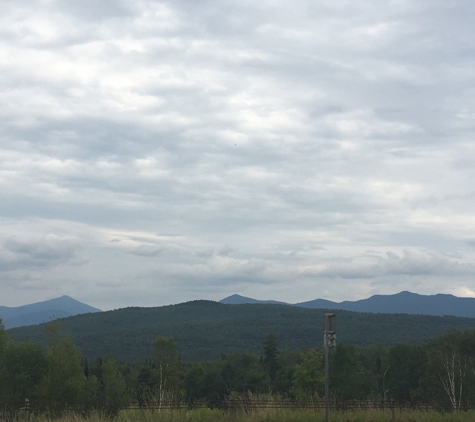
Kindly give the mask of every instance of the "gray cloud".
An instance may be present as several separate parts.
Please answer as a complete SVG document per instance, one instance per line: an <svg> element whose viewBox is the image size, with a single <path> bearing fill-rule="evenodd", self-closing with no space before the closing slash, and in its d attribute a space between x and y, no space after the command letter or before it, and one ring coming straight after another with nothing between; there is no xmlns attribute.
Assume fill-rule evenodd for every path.
<svg viewBox="0 0 475 422"><path fill-rule="evenodd" d="M162 253L163 249L156 245L152 245L142 244L129 252L130 254L139 256L150 257L157 257L158 255Z"/></svg>
<svg viewBox="0 0 475 422"><path fill-rule="evenodd" d="M326 266L320 271L309 271L304 273L310 276L316 276L339 277L345 279L372 279L390 276L411 276L454 277L461 275L472 275L475 271L475 264L460 262L456 259L432 252L426 253L408 250L404 250L401 256L393 252L387 252L385 257L367 254L361 257L355 258L349 262L337 263L333 263Z"/></svg>
<svg viewBox="0 0 475 422"><path fill-rule="evenodd" d="M101 308L140 304L165 304L200 297L216 299L235 292L278 300L301 301L314 294L337 300L358 298L373 293L393 292L393 286L407 283L426 293L475 291L472 240L475 236L473 180L475 153L473 142L475 109L473 105L475 44L470 19L475 9L472 3L344 1L303 2L151 1L73 4L69 1L1 2L0 17L0 122L0 267L9 273L2 296L12 305L29 299L22 286L36 285L47 299L56 293L77 295Z"/></svg>
<svg viewBox="0 0 475 422"><path fill-rule="evenodd" d="M77 240L78 239L64 238L54 235L48 235L41 238L31 238L27 239L9 238L5 241L0 256L0 270L8 271L27 268L46 267L51 267L63 264L81 265L87 262L77 257L77 252L82 248Z"/></svg>

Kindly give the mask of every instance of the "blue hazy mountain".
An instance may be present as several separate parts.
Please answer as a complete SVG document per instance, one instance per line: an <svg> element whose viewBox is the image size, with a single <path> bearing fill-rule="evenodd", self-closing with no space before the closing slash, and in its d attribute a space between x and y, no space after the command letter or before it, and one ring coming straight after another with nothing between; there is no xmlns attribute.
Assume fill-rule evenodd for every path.
<svg viewBox="0 0 475 422"><path fill-rule="evenodd" d="M283 302L276 301L270 300L265 301L253 299L251 298L242 296L237 294L234 294L230 296L223 299L219 301L219 303L228 304L276 304L287 305L287 303Z"/></svg>
<svg viewBox="0 0 475 422"><path fill-rule="evenodd" d="M386 313L393 314L397 313L406 314L432 315L437 316L448 315L464 317L475 317L475 298L461 298L448 294L422 295L404 291L399 293L391 295L374 295L369 298L356 301L333 302L328 300L320 299L293 304L293 306L308 308L347 310L350 311L374 313ZM237 295L233 295L220 301L222 303L234 304L253 303L268 303L271 301L261 301Z"/></svg>
<svg viewBox="0 0 475 422"><path fill-rule="evenodd" d="M61 296L61 297L49 300L26 305L17 307L12 307L0 306L0 316L6 329L30 325L34 325L50 321L56 319L87 313L102 312L100 310L78 301L68 296Z"/></svg>

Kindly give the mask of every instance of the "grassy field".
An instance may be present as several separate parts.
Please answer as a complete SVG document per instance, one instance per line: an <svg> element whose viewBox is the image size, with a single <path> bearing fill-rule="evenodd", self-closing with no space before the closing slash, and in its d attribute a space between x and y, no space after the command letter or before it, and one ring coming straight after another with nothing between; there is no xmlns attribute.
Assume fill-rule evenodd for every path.
<svg viewBox="0 0 475 422"><path fill-rule="evenodd" d="M189 411L165 410L159 411L123 410L111 421L116 422L324 422L324 412L290 410L284 409L264 409L247 412L242 411L224 412L220 410L203 408ZM397 422L475 422L475 410L466 412L448 413L440 413L432 411L395 411L395 418ZM329 422L391 422L392 418L391 411L373 410L366 411L330 412ZM100 414L93 414L86 418L69 412L62 417L49 418L44 416L30 415L29 422L110 422L111 420ZM17 415L14 419L3 416L0 420L4 421L19 422L25 421L24 415Z"/></svg>
<svg viewBox="0 0 475 422"><path fill-rule="evenodd" d="M116 422L133 422L137 421L146 422L324 422L325 418L323 412L289 410L283 409L268 409L249 412L223 412L218 410L206 409L199 409L188 412L176 413L170 412L166 414L131 412L123 412L116 418ZM475 422L475 411L445 414L435 412L409 411L395 411L396 422ZM391 411L370 410L366 411L335 412L330 413L329 421L336 422L391 422L392 417Z"/></svg>

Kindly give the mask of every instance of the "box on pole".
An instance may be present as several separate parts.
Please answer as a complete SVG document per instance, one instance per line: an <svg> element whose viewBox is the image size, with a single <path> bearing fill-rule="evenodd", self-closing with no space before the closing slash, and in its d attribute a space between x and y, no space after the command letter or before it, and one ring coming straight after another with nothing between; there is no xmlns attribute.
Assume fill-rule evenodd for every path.
<svg viewBox="0 0 475 422"><path fill-rule="evenodd" d="M325 311L323 317L324 315L324 348L334 348L336 345L336 313L329 311Z"/></svg>

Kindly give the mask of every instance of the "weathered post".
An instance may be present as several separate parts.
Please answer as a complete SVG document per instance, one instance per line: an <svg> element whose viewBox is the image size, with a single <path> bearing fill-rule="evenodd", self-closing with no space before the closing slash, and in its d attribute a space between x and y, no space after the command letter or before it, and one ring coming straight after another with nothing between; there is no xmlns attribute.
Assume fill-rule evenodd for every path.
<svg viewBox="0 0 475 422"><path fill-rule="evenodd" d="M29 418L29 399L27 398L25 398L25 422L28 422Z"/></svg>
<svg viewBox="0 0 475 422"><path fill-rule="evenodd" d="M328 422L329 406L329 348L334 348L336 343L336 315L334 312L324 311L324 341L325 363L325 422Z"/></svg>

